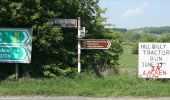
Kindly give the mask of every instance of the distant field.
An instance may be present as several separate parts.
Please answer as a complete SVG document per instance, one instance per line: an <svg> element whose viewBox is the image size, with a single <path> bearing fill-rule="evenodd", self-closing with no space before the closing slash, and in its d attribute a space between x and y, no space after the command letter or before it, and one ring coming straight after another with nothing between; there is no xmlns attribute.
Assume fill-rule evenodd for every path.
<svg viewBox="0 0 170 100"><path fill-rule="evenodd" d="M119 66L120 70L124 72L124 73L128 72L126 73L132 73L132 72L136 74L137 73L138 63L138 55L130 53L132 52L132 46L128 45L124 45L123 48L124 52L123 53L120 57L119 62L120 65Z"/></svg>

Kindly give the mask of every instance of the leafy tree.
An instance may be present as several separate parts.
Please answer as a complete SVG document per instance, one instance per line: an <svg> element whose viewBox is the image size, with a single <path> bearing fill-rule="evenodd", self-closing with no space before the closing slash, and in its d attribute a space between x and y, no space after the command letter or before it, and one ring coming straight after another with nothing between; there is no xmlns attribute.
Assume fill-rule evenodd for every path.
<svg viewBox="0 0 170 100"><path fill-rule="evenodd" d="M104 10L100 8L98 4L99 0L0 0L0 27L10 27L17 28L24 27L33 29L33 35L32 40L33 38L32 51L32 63L25 68L23 64L21 70L27 72L33 76L40 76L55 77L59 75L67 75L75 71L77 66L77 29L63 29L51 26L48 22L50 19L59 18L74 18L81 17L82 26L85 26L88 32L85 38L101 38L101 39L109 37L112 41L113 45L110 50L93 50L89 51L87 50L83 51L83 57L82 55L83 61L82 59L84 69L95 66L94 68L96 69L98 65L104 66L103 61L105 62L105 65L114 67L117 65L117 61L119 57L119 54L123 51L118 41L112 39L117 39L114 32L110 32L109 30L105 29L103 24L102 24L105 20L105 18L101 17L101 14L104 13ZM89 59L95 59L94 60Z"/></svg>
<svg viewBox="0 0 170 100"><path fill-rule="evenodd" d="M147 34L143 35L140 39L139 42L159 42L160 41L156 35ZM132 50L132 54L138 54L138 42L136 42L133 46Z"/></svg>

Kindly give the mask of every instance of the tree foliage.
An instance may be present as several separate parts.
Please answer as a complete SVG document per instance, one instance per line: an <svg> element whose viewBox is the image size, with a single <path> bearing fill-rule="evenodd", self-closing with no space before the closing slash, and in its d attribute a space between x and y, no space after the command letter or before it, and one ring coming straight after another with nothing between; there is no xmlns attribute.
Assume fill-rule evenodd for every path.
<svg viewBox="0 0 170 100"><path fill-rule="evenodd" d="M169 33L170 31L170 26L163 26L159 27L150 27L138 28L129 30L129 32L142 33L147 33L156 34L160 34Z"/></svg>
<svg viewBox="0 0 170 100"><path fill-rule="evenodd" d="M32 40L33 38L32 51L32 63L25 68L24 66L20 69L26 72L33 76L42 76L55 77L59 75L67 75L76 71L77 65L77 29L63 29L51 26L48 22L50 19L59 18L67 18L65 19L81 17L81 25L85 27L87 31L86 38L110 38L113 43L111 49L107 50L84 50L82 57L83 68L88 69L89 67L93 67L96 69L99 64L101 67L105 66L110 66L114 67L117 65L117 61L122 50L120 45L114 32L112 32L104 28L103 22L105 21L105 18L101 17L101 14L104 13L104 10L100 8L98 4L99 0L0 0L0 27L25 28L33 28L33 35Z"/></svg>

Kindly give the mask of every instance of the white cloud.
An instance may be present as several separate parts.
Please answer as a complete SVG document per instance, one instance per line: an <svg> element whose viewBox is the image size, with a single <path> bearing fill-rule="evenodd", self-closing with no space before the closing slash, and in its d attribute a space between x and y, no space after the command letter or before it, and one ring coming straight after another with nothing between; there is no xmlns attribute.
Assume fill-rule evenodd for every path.
<svg viewBox="0 0 170 100"><path fill-rule="evenodd" d="M128 9L124 12L123 17L125 19L135 16L142 14L149 5L149 2L147 2L143 3L140 7L138 7L132 9Z"/></svg>
<svg viewBox="0 0 170 100"><path fill-rule="evenodd" d="M126 11L125 12L123 15L124 18L128 18L129 17L138 15L144 12L144 9L139 7L138 8L130 9L129 9Z"/></svg>

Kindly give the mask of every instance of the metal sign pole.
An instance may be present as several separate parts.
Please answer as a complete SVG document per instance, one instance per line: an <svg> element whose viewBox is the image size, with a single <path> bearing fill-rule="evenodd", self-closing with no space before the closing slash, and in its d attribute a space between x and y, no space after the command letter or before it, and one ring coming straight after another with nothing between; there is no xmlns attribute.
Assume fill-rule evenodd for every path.
<svg viewBox="0 0 170 100"><path fill-rule="evenodd" d="M15 66L15 74L17 80L18 78L18 63L16 63Z"/></svg>
<svg viewBox="0 0 170 100"><path fill-rule="evenodd" d="M77 20L78 26L78 37L77 35L78 39L78 73L82 72L81 71L81 44L79 39L80 37L81 26L80 17L78 17L78 22Z"/></svg>
<svg viewBox="0 0 170 100"><path fill-rule="evenodd" d="M80 40L78 40L78 73L82 72L81 71L81 47Z"/></svg>

